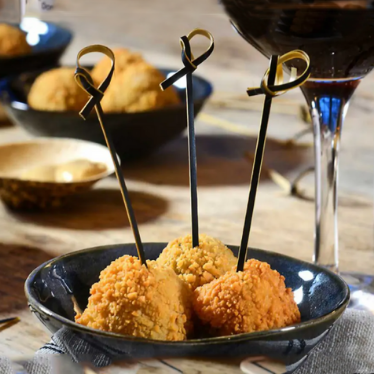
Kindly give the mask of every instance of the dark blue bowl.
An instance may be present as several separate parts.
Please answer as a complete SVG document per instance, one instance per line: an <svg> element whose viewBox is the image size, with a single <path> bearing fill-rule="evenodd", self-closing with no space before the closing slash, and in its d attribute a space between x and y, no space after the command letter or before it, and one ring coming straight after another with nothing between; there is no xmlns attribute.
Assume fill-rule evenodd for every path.
<svg viewBox="0 0 374 374"><path fill-rule="evenodd" d="M55 24L41 21L33 18L25 18L21 25L26 33L32 34L33 38L29 43L32 42L32 52L25 55L7 58L0 58L0 79L11 76L14 76L28 71L32 71L56 65L67 47L70 43L72 39L72 33L68 30Z"/></svg>
<svg viewBox="0 0 374 374"><path fill-rule="evenodd" d="M180 104L154 110L132 113L105 113L105 124L112 137L116 150L122 161L147 156L166 143L180 135L185 130L187 122L185 89L175 86L181 99ZM58 137L73 138L105 144L100 126L94 113L85 121L75 112L70 111L58 112L34 110L27 105L27 96L32 83L40 72L23 74L14 79L4 82L1 92L1 102L9 118L15 123L33 135L47 137ZM195 117L199 113L204 103L212 93L212 85L204 79L193 75ZM165 76L173 70L167 69L160 69Z"/></svg>
<svg viewBox="0 0 374 374"><path fill-rule="evenodd" d="M72 295L82 310L86 307L91 285L98 281L100 272L114 260L125 254L136 255L135 244L124 244L93 248L75 252L62 256L45 263L33 271L26 281L25 290L31 310L53 334L61 329L69 329L80 337L94 346L102 347L105 352L115 352L115 357L123 359L147 357L242 357L265 356L282 361L293 370L306 358L309 353L327 334L333 325L343 313L349 302L349 289L343 280L335 274L318 266L276 253L255 249L249 249L249 256L268 263L286 277L286 285L294 290L295 298L301 313L301 323L281 329L223 337L196 339L178 342L172 342L144 339L91 329L75 323ZM149 243L144 245L147 258L155 260L166 245L165 243ZM237 254L237 247L229 246Z"/></svg>

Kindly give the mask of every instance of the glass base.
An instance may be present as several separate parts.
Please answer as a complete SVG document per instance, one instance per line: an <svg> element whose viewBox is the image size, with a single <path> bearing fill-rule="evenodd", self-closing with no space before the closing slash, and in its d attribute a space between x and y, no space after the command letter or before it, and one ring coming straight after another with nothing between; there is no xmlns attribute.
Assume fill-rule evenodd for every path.
<svg viewBox="0 0 374 374"><path fill-rule="evenodd" d="M353 309L360 310L368 311L374 314L374 275L369 275L357 273L343 273L345 272L339 274L348 284L350 289L351 295L350 303L348 307Z"/></svg>

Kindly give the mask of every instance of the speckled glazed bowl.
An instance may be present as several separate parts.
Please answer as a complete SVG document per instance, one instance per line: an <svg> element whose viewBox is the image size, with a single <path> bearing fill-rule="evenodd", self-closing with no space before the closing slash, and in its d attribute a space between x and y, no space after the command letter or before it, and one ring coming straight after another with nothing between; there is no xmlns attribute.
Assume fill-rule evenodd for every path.
<svg viewBox="0 0 374 374"><path fill-rule="evenodd" d="M148 111L129 113L119 113L113 112L105 113L105 124L112 137L116 150L122 161L140 158L147 156L178 136L185 130L187 122L186 113L186 98L183 83L179 81L175 88L181 100L179 104ZM31 109L27 103L27 96L32 84L40 72L25 73L13 79L5 80L0 88L2 104L9 118L16 124L34 136L53 137L66 137L80 139L105 144L101 129L94 112L85 122L75 111L46 111ZM195 117L199 112L211 94L213 89L208 81L195 74L193 76ZM159 69L166 76L174 71L169 69Z"/></svg>
<svg viewBox="0 0 374 374"><path fill-rule="evenodd" d="M41 138L23 142L5 144L0 146L0 197L7 206L14 209L28 210L56 208L62 205L68 197L74 194L85 191L92 187L97 181L106 177L114 172L114 167L108 149L104 146L94 143L73 139L50 139ZM83 180L75 182L42 182L26 180L20 178L24 171L46 164L56 165L68 162L77 159L85 159L95 162L100 162L106 164L106 170L105 172Z"/></svg>
<svg viewBox="0 0 374 374"><path fill-rule="evenodd" d="M210 357L222 358L264 356L281 361L286 364L291 372L305 360L309 353L328 333L333 325L341 316L349 302L349 289L340 277L325 269L281 254L255 249L248 250L249 256L268 263L286 277L286 285L294 290L295 298L301 313L301 323L281 329L223 337L196 339L177 342L160 341L140 338L96 330L74 323L73 296L81 309L86 308L90 287L98 280L100 272L114 260L126 254L137 255L134 243L93 248L75 252L54 259L40 266L31 273L26 282L25 289L31 310L52 333L61 332L63 337L68 329L78 338L90 343L112 359L123 359L147 357ZM147 259L156 259L167 243L148 243L144 245ZM229 245L236 255L238 248ZM88 358L77 357L78 361Z"/></svg>
<svg viewBox="0 0 374 374"><path fill-rule="evenodd" d="M24 55L12 57L4 57L0 58L0 79L26 72L53 66L57 64L61 56L72 40L72 33L68 30L56 24L41 21L38 19L30 17L25 17L22 21L20 25L15 25L22 29L27 35L27 40L32 47L31 53Z"/></svg>

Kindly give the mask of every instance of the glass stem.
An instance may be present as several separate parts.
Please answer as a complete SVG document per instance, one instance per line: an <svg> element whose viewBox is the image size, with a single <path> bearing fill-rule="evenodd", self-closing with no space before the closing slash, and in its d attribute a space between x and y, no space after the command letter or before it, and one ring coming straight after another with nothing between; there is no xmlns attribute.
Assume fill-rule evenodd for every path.
<svg viewBox="0 0 374 374"><path fill-rule="evenodd" d="M359 79L338 81L330 80L321 81L317 80L310 80L303 85L302 90L309 105L314 131L315 173L315 221L314 252L313 261L337 273L339 260L338 253L338 224L337 213L338 195L337 191L338 181L338 158L341 133L344 119L348 109L349 101L360 81Z"/></svg>

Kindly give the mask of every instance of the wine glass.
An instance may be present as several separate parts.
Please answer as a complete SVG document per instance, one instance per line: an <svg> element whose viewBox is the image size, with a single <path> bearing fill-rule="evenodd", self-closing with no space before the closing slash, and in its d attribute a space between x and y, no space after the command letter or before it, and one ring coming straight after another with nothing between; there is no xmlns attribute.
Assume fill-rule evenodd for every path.
<svg viewBox="0 0 374 374"><path fill-rule="evenodd" d="M348 109L350 99L360 82L374 67L374 9L370 1L352 0L220 0L229 16L234 27L242 37L263 54L268 57L275 54L280 55L299 48L306 52L311 60L312 73L310 78L301 88L310 109L314 131L315 159L315 233L314 261L318 264L338 272L338 255L337 196L339 147L343 121ZM342 275L351 285L352 306L362 309L368 309L374 312L374 280L372 276L351 273ZM294 67L302 72L304 68L303 61L294 61L287 66Z"/></svg>

